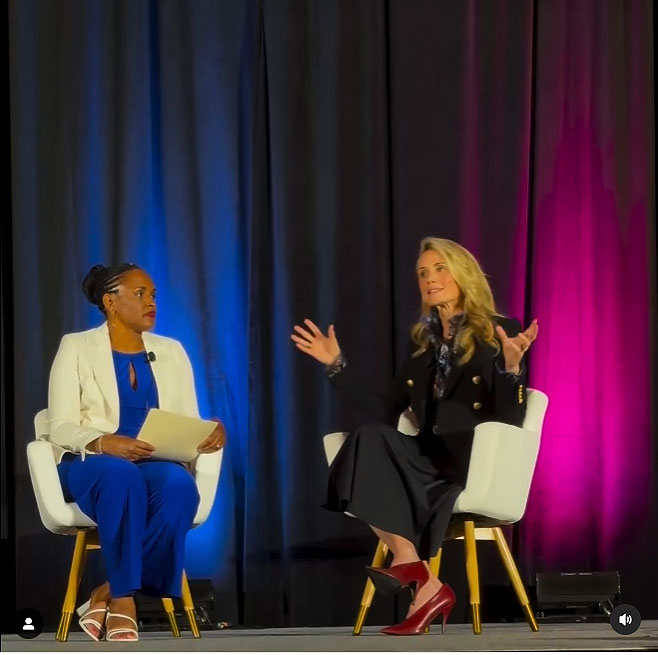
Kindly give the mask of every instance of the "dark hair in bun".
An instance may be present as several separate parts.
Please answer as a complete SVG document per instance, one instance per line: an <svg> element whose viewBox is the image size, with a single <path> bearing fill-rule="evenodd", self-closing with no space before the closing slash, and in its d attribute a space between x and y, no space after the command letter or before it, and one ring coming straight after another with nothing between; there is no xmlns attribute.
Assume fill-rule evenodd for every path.
<svg viewBox="0 0 658 655"><path fill-rule="evenodd" d="M129 271L141 268L134 263L124 263L118 265L107 267L100 264L94 265L89 271L83 280L82 285L82 290L88 302L97 306L102 313L105 314L105 308L103 304L103 295L116 291L123 275Z"/></svg>

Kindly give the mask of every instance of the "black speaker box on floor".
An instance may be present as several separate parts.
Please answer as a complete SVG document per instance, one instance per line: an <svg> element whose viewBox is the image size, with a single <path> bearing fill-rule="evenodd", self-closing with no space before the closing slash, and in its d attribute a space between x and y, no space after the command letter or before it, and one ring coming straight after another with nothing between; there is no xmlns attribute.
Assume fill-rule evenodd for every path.
<svg viewBox="0 0 658 655"><path fill-rule="evenodd" d="M218 611L215 594L211 580L189 580L190 589L194 605L197 624L200 630L208 630L223 629L231 626L226 622L221 620ZM170 625L163 608L161 599L137 593L136 598L137 612L140 631L170 631ZM180 631L189 631L189 624L180 599L174 599L175 615Z"/></svg>
<svg viewBox="0 0 658 655"><path fill-rule="evenodd" d="M563 573L539 572L536 576L537 608L537 620L544 623L557 622L607 622L612 611L620 601L620 580L618 571L608 572L585 572Z"/></svg>

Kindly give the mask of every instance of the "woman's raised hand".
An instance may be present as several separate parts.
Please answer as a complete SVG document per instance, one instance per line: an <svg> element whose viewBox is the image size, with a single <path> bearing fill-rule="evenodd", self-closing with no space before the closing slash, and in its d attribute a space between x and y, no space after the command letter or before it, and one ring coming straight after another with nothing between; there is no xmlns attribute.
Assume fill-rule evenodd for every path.
<svg viewBox="0 0 658 655"><path fill-rule="evenodd" d="M501 326L496 326L496 331L501 341L502 349L505 361L506 369L511 372L518 372L521 360L525 353L536 339L538 334L538 323L535 318L526 330L521 332L514 337L509 337Z"/></svg>
<svg viewBox="0 0 658 655"><path fill-rule="evenodd" d="M313 357L320 362L326 365L329 365L336 361L341 352L335 333L333 324L329 325L327 336L325 336L317 326L309 319L304 319L304 323L307 327L307 329L298 325L294 325L294 331L298 334L292 334L291 338L298 349Z"/></svg>

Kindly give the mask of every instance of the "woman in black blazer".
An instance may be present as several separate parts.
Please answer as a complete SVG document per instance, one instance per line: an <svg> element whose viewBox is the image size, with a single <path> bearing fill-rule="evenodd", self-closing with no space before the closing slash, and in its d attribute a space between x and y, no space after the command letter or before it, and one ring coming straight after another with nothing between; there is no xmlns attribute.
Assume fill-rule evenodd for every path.
<svg viewBox="0 0 658 655"><path fill-rule="evenodd" d="M526 401L524 354L538 335L537 320L522 332L520 322L497 315L489 284L473 255L454 241L429 237L422 240L416 268L421 298L421 316L410 332L417 350L400 370L385 394L373 393L343 356L332 324L325 336L313 322L306 318L304 327L295 325L292 337L298 348L324 364L332 384L356 401L374 420L350 433L331 466L326 508L350 514L366 522L394 554L390 568L368 568L369 575L379 590L389 591L411 586L416 590L405 621L382 630L388 634L420 634L437 615L443 614L443 628L456 599L451 588L430 575L428 560L441 545L455 501L465 486L475 425L489 420L521 426L525 417ZM406 436L393 428L400 414L409 408L419 430L417 437Z"/></svg>

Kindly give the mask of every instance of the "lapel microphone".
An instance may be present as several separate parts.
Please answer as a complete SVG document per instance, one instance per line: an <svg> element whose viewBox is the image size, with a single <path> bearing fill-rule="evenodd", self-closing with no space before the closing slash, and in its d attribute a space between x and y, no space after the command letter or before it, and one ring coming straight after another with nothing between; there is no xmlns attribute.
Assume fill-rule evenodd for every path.
<svg viewBox="0 0 658 655"><path fill-rule="evenodd" d="M156 361L156 356L154 352L153 351L149 351L149 352L145 354L145 359L146 363L151 363L155 361Z"/></svg>

